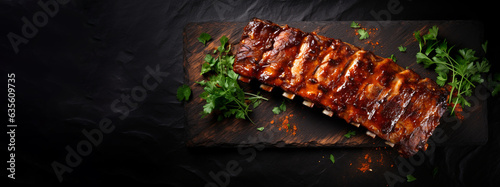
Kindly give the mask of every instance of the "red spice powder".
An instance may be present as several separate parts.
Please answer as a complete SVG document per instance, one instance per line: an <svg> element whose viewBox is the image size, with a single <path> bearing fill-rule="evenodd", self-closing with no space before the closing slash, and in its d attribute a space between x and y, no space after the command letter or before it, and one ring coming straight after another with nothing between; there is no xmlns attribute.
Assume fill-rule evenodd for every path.
<svg viewBox="0 0 500 187"><path fill-rule="evenodd" d="M364 173L365 172L368 170L369 170L369 164L367 163L362 163L362 167L358 168L358 169Z"/></svg>
<svg viewBox="0 0 500 187"><path fill-rule="evenodd" d="M357 169L359 170L363 172L363 173L369 170L370 168L370 164L372 161L370 156L368 155L370 154L366 154L364 157L364 158L366 161L365 163L361 163L361 167Z"/></svg>
<svg viewBox="0 0 500 187"><path fill-rule="evenodd" d="M295 136L298 129L296 125L294 124L290 124L289 119L290 118L291 118L295 115L291 114L289 115L287 115L280 118L279 119L281 122L279 127L278 130L283 130L290 133ZM274 122L274 120L272 120L271 123L272 125Z"/></svg>
<svg viewBox="0 0 500 187"><path fill-rule="evenodd" d="M371 171L373 170L369 167L373 166L373 164L379 164L380 166L384 165L383 155L381 152L380 155L379 159L375 158L374 158L372 163L372 158L369 153L364 155L364 159L361 163L361 167L357 168L358 170L363 172L363 173L367 171ZM393 164L391 164L391 167L393 167Z"/></svg>

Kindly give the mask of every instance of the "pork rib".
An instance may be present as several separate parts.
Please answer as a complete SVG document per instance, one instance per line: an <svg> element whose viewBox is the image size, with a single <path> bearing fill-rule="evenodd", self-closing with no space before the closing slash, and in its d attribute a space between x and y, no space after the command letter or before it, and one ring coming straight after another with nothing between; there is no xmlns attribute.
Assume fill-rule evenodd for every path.
<svg viewBox="0 0 500 187"><path fill-rule="evenodd" d="M427 148L427 140L439 123L440 119L447 107L446 101L447 91L428 78L422 78L413 71L401 67L390 59L377 56L370 52L333 38L329 38L312 33L306 33L298 29L278 25L269 21L254 18L244 29L234 65L233 70L241 76L243 80L256 79L269 86L282 88L288 94L301 96L310 106L314 105L325 108L324 114L335 114L349 123L367 128L370 134L374 134L383 139L387 140L389 144L396 145L400 154L407 157Z"/></svg>

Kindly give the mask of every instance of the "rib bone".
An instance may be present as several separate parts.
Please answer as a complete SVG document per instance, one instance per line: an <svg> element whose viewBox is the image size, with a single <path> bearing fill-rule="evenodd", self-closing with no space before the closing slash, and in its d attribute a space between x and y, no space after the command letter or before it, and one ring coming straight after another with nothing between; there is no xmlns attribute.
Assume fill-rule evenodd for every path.
<svg viewBox="0 0 500 187"><path fill-rule="evenodd" d="M295 96L296 95L288 92L284 92L283 95L285 97L291 100L293 100Z"/></svg>
<svg viewBox="0 0 500 187"><path fill-rule="evenodd" d="M314 103L310 101L306 100L305 100L302 102L303 104L304 105L311 108L314 106Z"/></svg>
<svg viewBox="0 0 500 187"><path fill-rule="evenodd" d="M270 92L274 89L272 88L274 87L270 86L264 84L261 84L260 87L261 89L267 91L268 92Z"/></svg>
<svg viewBox="0 0 500 187"><path fill-rule="evenodd" d="M371 137L373 138L377 137L375 136L377 135L369 131L367 131L366 134Z"/></svg>

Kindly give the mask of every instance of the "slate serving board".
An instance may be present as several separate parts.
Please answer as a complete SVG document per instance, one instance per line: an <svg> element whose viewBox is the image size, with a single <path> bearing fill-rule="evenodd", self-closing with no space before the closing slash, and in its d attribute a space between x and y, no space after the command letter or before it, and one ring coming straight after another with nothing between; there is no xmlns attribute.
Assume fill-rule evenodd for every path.
<svg viewBox="0 0 500 187"><path fill-rule="evenodd" d="M196 147L221 147L250 146L260 144L271 147L376 147L387 146L381 138L374 139L365 135L366 130L362 127L357 128L336 117L329 117L321 113L321 108L309 108L302 105L302 98L297 97L292 101L285 101L287 108L286 112L276 115L272 112L273 107L279 106L286 99L281 96L283 90L275 89L270 93L260 90L258 81L254 80L248 84L240 81L240 86L245 90L252 93L261 92L269 101L261 103L250 115L255 125L246 120L230 118L218 122L214 114L201 119L202 106L206 103L198 96L203 92L203 88L195 83L207 78L200 75L201 65L206 54L212 53L214 49L220 45L219 39L224 35L228 37L234 53L238 47L242 32L248 22L205 22L201 23L190 23L185 26L183 34L183 43L185 82L193 91L192 98L185 105L187 124L187 146ZM428 29L434 25L439 26L439 33L438 38L446 38L449 44L459 48L471 48L476 50L478 54L482 54L481 45L484 41L483 27L482 23L474 21L389 21L385 22L367 21L356 21L369 32L369 38L365 40L358 40L357 29L350 28L351 21L336 21L334 22L291 22L286 24L306 32L316 32L320 35L341 40L370 51L379 56L388 57L394 54L400 66L410 68L423 77L428 77L435 80L436 75L433 70L426 69L421 65L416 63L415 54L419 51L418 44L413 37L413 32L419 30L422 34L426 34ZM438 145L450 145L483 144L487 141L487 118L486 99L476 97L472 107L465 109L467 116L463 121L459 121L452 117L446 116L441 119L441 124L438 128L443 129L446 142L438 142ZM205 46L196 39L204 32L209 34L213 37ZM349 131L355 131L356 135L349 138L343 136ZM407 47L407 51L403 53L398 50L399 45ZM258 127L265 127L262 132L255 129ZM482 87L478 87L478 93ZM286 23L277 23L281 25Z"/></svg>

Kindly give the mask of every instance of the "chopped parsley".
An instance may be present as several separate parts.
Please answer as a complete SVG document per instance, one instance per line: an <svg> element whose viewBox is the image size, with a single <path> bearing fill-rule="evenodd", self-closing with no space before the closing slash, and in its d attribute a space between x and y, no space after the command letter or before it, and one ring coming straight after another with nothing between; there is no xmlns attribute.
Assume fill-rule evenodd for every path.
<svg viewBox="0 0 500 187"><path fill-rule="evenodd" d="M369 35L367 31L363 29L358 29L358 31L357 31L360 36L359 39L361 40L370 38L369 37Z"/></svg>
<svg viewBox="0 0 500 187"><path fill-rule="evenodd" d="M407 177L407 182L412 182L416 180L417 180L414 176L410 174L410 175L405 176Z"/></svg>
<svg viewBox="0 0 500 187"><path fill-rule="evenodd" d="M281 113L282 112L286 111L286 107L284 99L283 101L279 107L274 107L272 110L273 113L276 114L276 115Z"/></svg>
<svg viewBox="0 0 500 187"><path fill-rule="evenodd" d="M396 56L395 58L394 54L390 54L392 55L388 58L394 61L395 63L397 61Z"/></svg>
<svg viewBox="0 0 500 187"><path fill-rule="evenodd" d="M192 92L189 86L187 85L181 85L177 90L177 99L182 102L184 99L184 101L188 101Z"/></svg>
<svg viewBox="0 0 500 187"><path fill-rule="evenodd" d="M350 137L356 135L356 131L348 131L345 135L344 133L344 137L348 138L352 138Z"/></svg>
<svg viewBox="0 0 500 187"><path fill-rule="evenodd" d="M361 27L360 24L353 21L350 26L352 28L360 28Z"/></svg>
<svg viewBox="0 0 500 187"><path fill-rule="evenodd" d="M407 48L408 47L400 46L399 45L398 50L401 52L406 52Z"/></svg>
<svg viewBox="0 0 500 187"><path fill-rule="evenodd" d="M493 76L493 80L489 81L489 86L493 88L492 92L492 96L496 96L500 91L500 73L495 73Z"/></svg>
<svg viewBox="0 0 500 187"><path fill-rule="evenodd" d="M201 33L199 37L197 38L199 42L203 43L205 46L207 41L208 42L211 38L211 36L209 34L205 33Z"/></svg>

